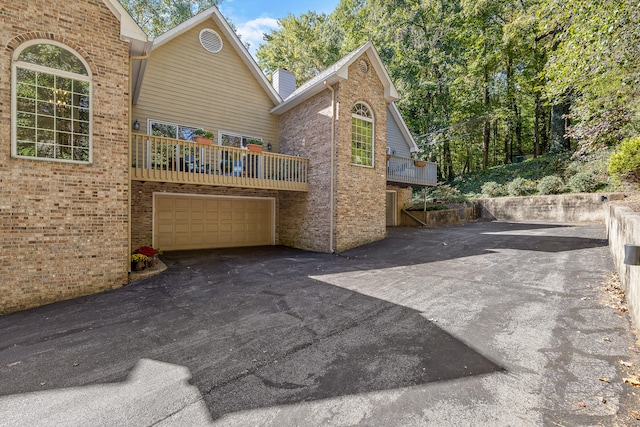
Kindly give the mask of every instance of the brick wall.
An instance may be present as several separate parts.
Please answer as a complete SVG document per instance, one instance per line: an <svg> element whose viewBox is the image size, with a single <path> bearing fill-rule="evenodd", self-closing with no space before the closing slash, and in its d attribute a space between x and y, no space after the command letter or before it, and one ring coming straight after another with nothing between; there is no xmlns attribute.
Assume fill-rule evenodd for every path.
<svg viewBox="0 0 640 427"><path fill-rule="evenodd" d="M363 74L358 65L361 58L369 61L365 54L349 67L349 79L340 83L339 92L338 158L337 179L337 240L336 247L338 252L346 250L363 244L382 239L386 236L386 213L385 209L386 199L386 104L383 85L371 65L369 71ZM374 168L357 166L351 163L351 111L354 104L359 101L365 102L372 109L374 117Z"/></svg>
<svg viewBox="0 0 640 427"><path fill-rule="evenodd" d="M271 197L276 199L276 219L278 216L278 196L276 191L253 189L244 189L175 184L167 183L154 183L150 182L144 183L136 182L132 182L132 225L131 229L132 241L132 248L134 249L143 245L151 245L153 234L153 192L160 192L185 194L214 195L243 197ZM276 220L276 244L278 241L278 224Z"/></svg>
<svg viewBox="0 0 640 427"><path fill-rule="evenodd" d="M386 189L390 191L395 191L397 194L397 214L398 224L400 224L402 216L402 210L407 208L412 205L412 199L413 191L412 187L402 187L395 185L387 185Z"/></svg>
<svg viewBox="0 0 640 427"><path fill-rule="evenodd" d="M285 113L280 117L280 153L299 155L310 159L309 172L309 193L280 192L278 196L280 211L279 220L280 244L317 252L329 252L330 210L331 128L331 93L326 90Z"/></svg>
<svg viewBox="0 0 640 427"><path fill-rule="evenodd" d="M0 170L0 314L122 286L126 283L129 259L127 243L128 191L127 157L128 143L128 46L119 36L120 24L101 0L68 1L50 0L45 1L4 1L0 10L0 38L2 45L0 62ZM11 158L11 96L11 58L14 51L22 42L34 39L56 40L72 48L86 60L93 75L93 164L85 165Z"/></svg>
<svg viewBox="0 0 640 427"><path fill-rule="evenodd" d="M349 70L349 79L335 85L336 92L338 123L336 127L335 211L334 250L339 252L386 237L385 203L386 173L386 103L383 85L371 66L368 73L360 72L357 59ZM280 210L280 242L286 245L313 251L330 252L330 243L331 129L331 92L326 90L283 114L280 121L280 152L310 157L310 188L307 194L281 192L279 196ZM375 119L375 159L373 168L351 165L351 110L356 101L364 101L372 108Z"/></svg>

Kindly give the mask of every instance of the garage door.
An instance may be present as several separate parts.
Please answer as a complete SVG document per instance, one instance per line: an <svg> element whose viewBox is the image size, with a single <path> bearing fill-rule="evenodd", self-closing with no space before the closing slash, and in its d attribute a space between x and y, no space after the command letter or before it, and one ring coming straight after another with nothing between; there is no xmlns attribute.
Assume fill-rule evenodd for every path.
<svg viewBox="0 0 640 427"><path fill-rule="evenodd" d="M275 244L274 227L274 198L243 198L212 196L182 195L157 193L154 196L154 246L164 250L175 250L269 245Z"/></svg>

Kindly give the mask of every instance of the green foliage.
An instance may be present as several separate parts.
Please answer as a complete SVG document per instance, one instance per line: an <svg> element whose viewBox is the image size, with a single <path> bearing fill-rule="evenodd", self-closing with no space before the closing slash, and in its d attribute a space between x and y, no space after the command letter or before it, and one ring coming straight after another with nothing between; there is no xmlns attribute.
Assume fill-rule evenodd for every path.
<svg viewBox="0 0 640 427"><path fill-rule="evenodd" d="M537 192L542 195L547 195L558 194L562 193L564 185L564 181L558 176L554 175L550 175L544 177L538 181L537 186Z"/></svg>
<svg viewBox="0 0 640 427"><path fill-rule="evenodd" d="M178 25L199 13L215 5L219 4L221 0L119 0L122 5L129 13L143 30L150 36L155 37Z"/></svg>
<svg viewBox="0 0 640 427"><path fill-rule="evenodd" d="M507 191L504 185L501 185L493 181L489 181L482 185L481 190L482 197L486 198L501 197L507 195Z"/></svg>
<svg viewBox="0 0 640 427"><path fill-rule="evenodd" d="M466 197L463 196L458 189L450 185L439 182L437 186L430 189L426 191L427 199L435 200L443 202L462 202L466 201Z"/></svg>
<svg viewBox="0 0 640 427"><path fill-rule="evenodd" d="M507 192L509 196L525 196L533 194L536 192L536 186L534 181L523 179L525 178L518 177L513 180L506 185Z"/></svg>
<svg viewBox="0 0 640 427"><path fill-rule="evenodd" d="M493 181L498 184L503 185L518 177L536 181L548 175L562 175L566 167L570 160L568 154L561 154L559 155L547 155L527 160L523 162L501 166L496 166L485 170L469 173L455 179L452 183L463 194L467 194L471 193L476 194L482 193L481 187L484 183Z"/></svg>
<svg viewBox="0 0 640 427"><path fill-rule="evenodd" d="M640 182L640 136L630 138L622 142L615 153L611 155L608 167L608 171L614 178L637 183Z"/></svg>
<svg viewBox="0 0 640 427"><path fill-rule="evenodd" d="M592 192L596 191L601 184L592 174L584 172L579 172L569 178L568 187L574 192Z"/></svg>

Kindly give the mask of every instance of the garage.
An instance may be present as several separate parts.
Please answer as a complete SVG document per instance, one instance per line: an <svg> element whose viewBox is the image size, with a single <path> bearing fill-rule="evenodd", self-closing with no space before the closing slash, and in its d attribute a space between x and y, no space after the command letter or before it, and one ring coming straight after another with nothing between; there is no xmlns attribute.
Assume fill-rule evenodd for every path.
<svg viewBox="0 0 640 427"><path fill-rule="evenodd" d="M185 194L154 193L154 203L153 245L165 251L195 249L258 246L275 244L275 199L271 198L216 196Z"/></svg>

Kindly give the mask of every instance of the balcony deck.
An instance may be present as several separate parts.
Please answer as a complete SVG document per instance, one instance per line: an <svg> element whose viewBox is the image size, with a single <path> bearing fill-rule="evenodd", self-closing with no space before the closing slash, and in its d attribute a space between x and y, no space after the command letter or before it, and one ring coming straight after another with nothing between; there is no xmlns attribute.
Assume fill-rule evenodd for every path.
<svg viewBox="0 0 640 427"><path fill-rule="evenodd" d="M139 181L166 182L186 184L297 191L308 191L308 181L309 159L294 156L265 152L252 152L245 149L214 145L202 145L194 142L132 133L131 146L131 159L130 176L132 180Z"/></svg>
<svg viewBox="0 0 640 427"><path fill-rule="evenodd" d="M394 156L391 156L387 162L387 182L397 184L408 184L414 186L437 186L437 164L432 162L428 162L423 166L418 166L416 161L412 159Z"/></svg>

